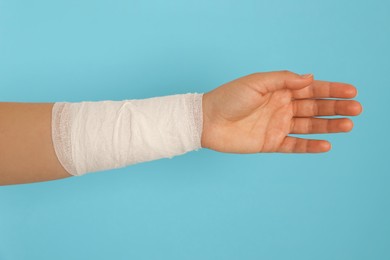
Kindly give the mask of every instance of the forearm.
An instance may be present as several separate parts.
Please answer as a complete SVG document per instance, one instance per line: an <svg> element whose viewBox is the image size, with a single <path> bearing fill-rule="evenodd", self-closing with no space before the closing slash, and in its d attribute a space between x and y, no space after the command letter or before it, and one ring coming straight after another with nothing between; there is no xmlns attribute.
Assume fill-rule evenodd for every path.
<svg viewBox="0 0 390 260"><path fill-rule="evenodd" d="M1 103L0 110L0 172L0 185L45 181L127 166L132 164L164 158L170 158L197 149L201 147L202 116L202 94L196 94L190 93L136 100L83 102L73 103L64 102L58 103Z"/></svg>
<svg viewBox="0 0 390 260"><path fill-rule="evenodd" d="M114 101L67 103L56 103L53 109L53 137L55 150L59 160L67 171L73 175L82 175L86 173L118 168L138 163L164 158L170 158L200 148L200 144L202 117L202 94L188 93L141 99Z"/></svg>
<svg viewBox="0 0 390 260"><path fill-rule="evenodd" d="M51 180L63 178L70 176L61 165L58 160L54 150L51 135L51 131L52 109L53 103L8 103L0 102L0 185L35 182Z"/></svg>

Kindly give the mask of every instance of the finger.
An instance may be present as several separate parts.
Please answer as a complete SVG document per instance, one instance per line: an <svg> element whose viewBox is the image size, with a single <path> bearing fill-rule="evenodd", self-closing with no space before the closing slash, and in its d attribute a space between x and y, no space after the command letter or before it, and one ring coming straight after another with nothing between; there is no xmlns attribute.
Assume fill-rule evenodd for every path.
<svg viewBox="0 0 390 260"><path fill-rule="evenodd" d="M282 143L278 149L277 152L286 153L320 153L329 151L331 149L331 145L328 141L322 140L317 140L305 139L287 136Z"/></svg>
<svg viewBox="0 0 390 260"><path fill-rule="evenodd" d="M353 127L353 121L347 118L331 119L309 118L293 118L290 129L290 134L311 134L330 133L347 132L351 131Z"/></svg>
<svg viewBox="0 0 390 260"><path fill-rule="evenodd" d="M360 103L356 101L352 100L324 100L306 99L304 100L294 100L292 104L293 104L293 111L295 117L302 117L325 116L332 116L337 115L350 116L354 116L359 115L362 111L362 107Z"/></svg>
<svg viewBox="0 0 390 260"><path fill-rule="evenodd" d="M310 86L297 90L293 91L293 98L296 99L319 98L354 98L357 94L357 89L353 85L344 83L314 80Z"/></svg>
<svg viewBox="0 0 390 260"><path fill-rule="evenodd" d="M243 78L245 78L247 85L251 86L262 94L267 94L267 93L286 88L289 89L300 89L309 86L313 81L313 75L311 74L300 75L289 71L277 71L273 72L267 72L257 73L251 74Z"/></svg>

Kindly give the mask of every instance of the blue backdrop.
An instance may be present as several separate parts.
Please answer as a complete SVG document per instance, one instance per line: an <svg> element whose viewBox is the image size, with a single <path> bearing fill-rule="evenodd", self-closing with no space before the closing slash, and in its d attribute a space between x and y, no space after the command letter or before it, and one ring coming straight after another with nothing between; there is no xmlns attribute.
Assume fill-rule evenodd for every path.
<svg viewBox="0 0 390 260"><path fill-rule="evenodd" d="M390 215L389 118L390 2L381 0L363 1L335 0L268 0L201 0L193 1L153 0L149 1L129 0L0 0L0 88L2 101L40 102L143 98L162 95L192 92L206 92L228 81L253 72L287 69L300 73L312 73L319 79L352 83L359 89L358 99L364 106L363 114L354 120L355 128L351 133L314 137L327 138L334 144L332 152L317 155L254 154L250 155L224 154L204 149L170 159L164 159L120 169L52 182L0 187L0 260L45 259L198 259L300 259L344 259L390 259Z"/></svg>

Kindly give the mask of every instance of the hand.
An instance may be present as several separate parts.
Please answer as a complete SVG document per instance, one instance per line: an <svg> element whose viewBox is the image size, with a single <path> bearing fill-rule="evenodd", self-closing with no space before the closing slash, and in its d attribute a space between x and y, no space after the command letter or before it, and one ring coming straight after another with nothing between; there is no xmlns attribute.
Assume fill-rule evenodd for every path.
<svg viewBox="0 0 390 260"><path fill-rule="evenodd" d="M323 140L315 140L292 137L288 134L312 134L347 132L353 129L353 122L347 118L327 119L319 116L355 116L361 113L362 107L359 102L352 100L341 100L355 97L357 93L356 88L348 84L314 80L312 74L302 76L288 71L279 71L277 72L254 73L229 82L203 95L203 128L201 146L221 152L242 153L274 152L291 153L316 153L329 151L331 147L330 142Z"/></svg>

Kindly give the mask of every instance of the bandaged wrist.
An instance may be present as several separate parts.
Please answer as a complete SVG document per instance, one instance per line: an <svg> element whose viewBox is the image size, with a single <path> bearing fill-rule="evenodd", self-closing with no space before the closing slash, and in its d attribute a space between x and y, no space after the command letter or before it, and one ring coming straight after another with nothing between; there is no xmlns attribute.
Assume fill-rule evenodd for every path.
<svg viewBox="0 0 390 260"><path fill-rule="evenodd" d="M54 103L52 111L52 137L55 152L59 161L66 171L73 175L82 175L86 173L124 167L133 164L164 158L171 158L178 155L201 148L201 139L203 123L202 104L202 93L189 93L141 99L114 101L77 102L73 103L67 102L60 102Z"/></svg>

